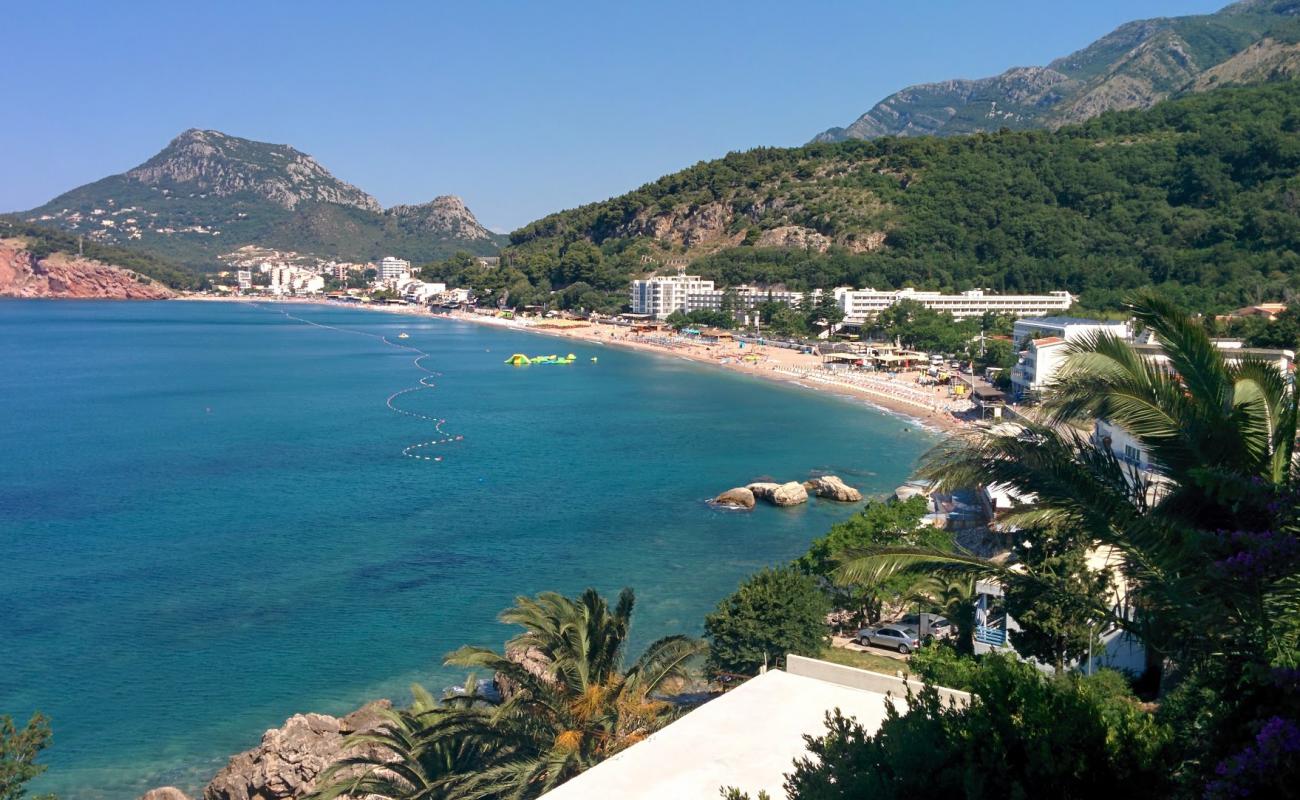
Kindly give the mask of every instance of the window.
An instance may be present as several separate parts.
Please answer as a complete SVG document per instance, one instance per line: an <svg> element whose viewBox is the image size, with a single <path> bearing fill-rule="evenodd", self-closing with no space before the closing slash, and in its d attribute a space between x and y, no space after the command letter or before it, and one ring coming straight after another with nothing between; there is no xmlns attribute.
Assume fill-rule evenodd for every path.
<svg viewBox="0 0 1300 800"><path fill-rule="evenodd" d="M1141 462L1141 451L1139 448L1125 444L1125 458L1134 462Z"/></svg>

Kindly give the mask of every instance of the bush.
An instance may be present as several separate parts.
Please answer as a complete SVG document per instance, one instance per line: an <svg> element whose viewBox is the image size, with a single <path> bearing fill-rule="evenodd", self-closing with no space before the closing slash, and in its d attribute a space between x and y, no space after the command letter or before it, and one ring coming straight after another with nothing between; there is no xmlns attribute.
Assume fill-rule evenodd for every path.
<svg viewBox="0 0 1300 800"><path fill-rule="evenodd" d="M912 655L908 666L927 682L938 686L969 691L972 686L980 665L976 658L959 654L949 642L935 642L929 646L922 648Z"/></svg>
<svg viewBox="0 0 1300 800"><path fill-rule="evenodd" d="M727 673L754 674L766 663L770 666L783 667L787 653L817 657L827 640L826 616L831 606L813 579L792 567L766 569L748 578L735 593L721 601L716 610L705 618L705 632L710 644L708 667L711 674Z"/></svg>

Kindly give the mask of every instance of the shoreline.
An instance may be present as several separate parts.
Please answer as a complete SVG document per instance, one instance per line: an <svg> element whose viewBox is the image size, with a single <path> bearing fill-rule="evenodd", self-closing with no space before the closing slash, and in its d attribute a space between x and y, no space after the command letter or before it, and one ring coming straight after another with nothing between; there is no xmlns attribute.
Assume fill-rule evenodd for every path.
<svg viewBox="0 0 1300 800"><path fill-rule="evenodd" d="M672 336L632 334L627 328L610 324L583 322L562 327L464 312L432 313L422 306L396 306L334 302L304 298L266 298L181 295L175 300L196 302L268 303L348 308L426 319L442 319L489 326L555 338L669 356L812 391L866 403L877 411L897 416L925 430L951 435L970 428L971 423L954 416L952 411L961 408L961 401L952 401L942 389L917 385L917 373L902 373L886 378L868 372L845 376L821 369L820 357L773 346L738 346L736 342L711 344L692 342Z"/></svg>

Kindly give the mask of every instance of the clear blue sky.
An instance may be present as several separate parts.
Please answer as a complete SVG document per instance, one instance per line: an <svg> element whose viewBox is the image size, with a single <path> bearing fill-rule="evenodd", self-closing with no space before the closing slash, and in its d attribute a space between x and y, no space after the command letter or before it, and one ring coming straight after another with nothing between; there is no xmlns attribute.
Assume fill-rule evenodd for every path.
<svg viewBox="0 0 1300 800"><path fill-rule="evenodd" d="M880 0L853 2L523 2L170 2L79 3L44 0L5 7L5 122L0 127L0 210L28 209L78 185L128 169L152 155L184 128L199 127L295 146L387 205L426 201L439 194L460 194L487 226L506 231L547 213L618 194L697 161L759 145L798 145L832 125L846 125L889 93L911 83L994 74L1014 65L1040 64L1079 48L1131 18L1211 12L1228 0Z"/></svg>

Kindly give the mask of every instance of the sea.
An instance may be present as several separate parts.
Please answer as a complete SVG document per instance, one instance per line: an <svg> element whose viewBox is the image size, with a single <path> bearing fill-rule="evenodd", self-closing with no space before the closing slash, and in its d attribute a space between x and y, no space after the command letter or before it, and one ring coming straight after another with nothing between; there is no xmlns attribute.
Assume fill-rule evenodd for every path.
<svg viewBox="0 0 1300 800"><path fill-rule="evenodd" d="M719 491L758 479L796 480L829 471L875 496L904 482L933 437L911 421L854 401L728 372L684 360L444 319L400 316L325 304L0 300L0 710L21 724L37 709L51 719L54 742L41 758L50 768L30 789L63 797L125 800L161 784L197 791L230 757L297 712L345 713L379 696L402 702L417 681L437 692L466 678L442 659L462 643L498 647L513 633L495 618L519 594L635 589L632 652L663 634L701 634L703 617L748 574L787 561L857 507L818 500L791 509L719 510L706 502ZM513 354L568 355L573 364L514 367L502 363Z"/></svg>

